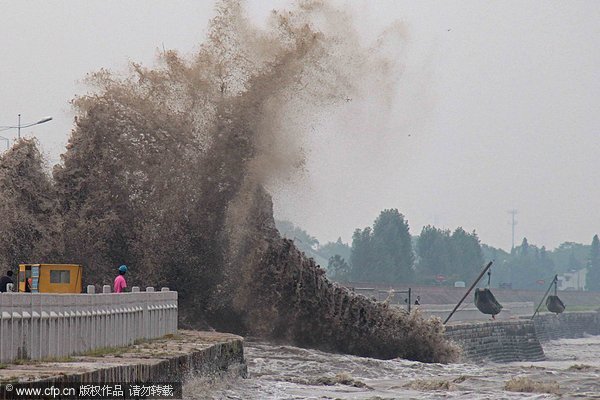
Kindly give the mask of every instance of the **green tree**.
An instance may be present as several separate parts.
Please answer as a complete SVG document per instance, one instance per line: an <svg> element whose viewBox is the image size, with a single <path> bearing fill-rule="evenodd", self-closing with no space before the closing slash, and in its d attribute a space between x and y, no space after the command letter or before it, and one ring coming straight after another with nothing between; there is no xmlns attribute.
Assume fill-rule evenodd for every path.
<svg viewBox="0 0 600 400"><path fill-rule="evenodd" d="M530 246L526 237L524 237L520 246L517 246L515 250L514 262L516 265L514 277L517 281L517 286L514 288L529 289L536 289L535 282L544 277L535 273L534 266L534 259L530 255Z"/></svg>
<svg viewBox="0 0 600 400"><path fill-rule="evenodd" d="M573 267L573 265L582 266L586 265L590 254L590 246L572 242L565 242L560 244L557 248L550 252L549 256L555 265L556 271L560 273L570 271ZM574 263L573 256L578 261Z"/></svg>
<svg viewBox="0 0 600 400"><path fill-rule="evenodd" d="M593 291L600 291L600 241L597 233L593 238L591 245L588 266L588 271L586 277L586 289Z"/></svg>
<svg viewBox="0 0 600 400"><path fill-rule="evenodd" d="M370 273L370 269L373 263L374 259L372 244L371 230L370 226L363 229L356 229L353 234L352 248L350 260L351 270L350 278L354 281L360 281L369 279Z"/></svg>
<svg viewBox="0 0 600 400"><path fill-rule="evenodd" d="M569 269L572 270L577 271L583 268L584 264L577 258L574 251L572 250L570 255L569 258Z"/></svg>
<svg viewBox="0 0 600 400"><path fill-rule="evenodd" d="M445 275L449 274L451 267L450 238L450 231L436 228L430 225L423 227L417 242L417 252L418 260L416 270L419 280L424 283L432 283L436 275L440 274Z"/></svg>
<svg viewBox="0 0 600 400"><path fill-rule="evenodd" d="M555 272L555 268L553 260L551 258L548 253L545 246L542 246L539 252L539 262L540 266L543 270L548 272L550 274L554 274Z"/></svg>
<svg viewBox="0 0 600 400"><path fill-rule="evenodd" d="M471 233L466 232L462 227L458 227L452 234L450 238L450 248L452 263L452 268L451 272L453 277L465 281L469 281L473 279L481 269L484 263L483 254L478 236L474 231Z"/></svg>
<svg viewBox="0 0 600 400"><path fill-rule="evenodd" d="M520 246L520 254L525 257L528 256L529 252L529 245L528 241L526 237L524 237Z"/></svg>
<svg viewBox="0 0 600 400"><path fill-rule="evenodd" d="M511 275L512 287L515 289L525 289L538 290L542 289L544 284L549 283L555 273L552 262L544 248L541 251L537 246L529 244L527 238L523 238L521 245L515 248L509 261L509 266L511 270Z"/></svg>
<svg viewBox="0 0 600 400"><path fill-rule="evenodd" d="M350 268L346 261L341 256L337 254L329 258L328 264L327 268L328 276L332 279L339 282L347 282L349 277L350 272Z"/></svg>
<svg viewBox="0 0 600 400"><path fill-rule="evenodd" d="M405 219L403 215L399 213L397 209L387 209L382 211L376 220L373 226L372 243L372 248L374 253L373 262L369 272L369 280L379 282L388 282L392 283L409 282L413 281L414 273L413 269L414 261L414 257L408 223Z"/></svg>
<svg viewBox="0 0 600 400"><path fill-rule="evenodd" d="M333 256L338 255L347 260L349 260L351 256L351 247L347 244L342 242L341 236L339 237L336 242L329 242L319 247L318 252L321 256L327 259Z"/></svg>

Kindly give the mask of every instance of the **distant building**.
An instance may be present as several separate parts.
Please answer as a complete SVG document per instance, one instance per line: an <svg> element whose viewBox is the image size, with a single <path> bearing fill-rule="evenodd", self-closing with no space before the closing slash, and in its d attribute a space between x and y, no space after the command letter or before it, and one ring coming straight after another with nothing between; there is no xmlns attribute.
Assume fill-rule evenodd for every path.
<svg viewBox="0 0 600 400"><path fill-rule="evenodd" d="M558 276L558 282L557 284L558 290L585 290L585 286L587 270L586 268L577 271L573 270Z"/></svg>

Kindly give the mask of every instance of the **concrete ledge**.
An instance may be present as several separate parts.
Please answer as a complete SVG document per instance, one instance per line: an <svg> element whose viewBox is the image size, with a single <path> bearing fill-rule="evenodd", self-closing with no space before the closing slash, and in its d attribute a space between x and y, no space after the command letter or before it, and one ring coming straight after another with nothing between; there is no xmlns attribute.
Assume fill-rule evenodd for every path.
<svg viewBox="0 0 600 400"><path fill-rule="evenodd" d="M177 334L123 348L112 349L104 355L86 355L69 357L65 360L49 361L31 361L20 364L7 364L0 371L0 383L37 382L65 382L72 383L95 382L109 383L124 382L147 382L184 381L190 376L218 374L228 371L243 377L247 377L247 369L243 352L243 338L235 335L213 332L187 331L178 331Z"/></svg>

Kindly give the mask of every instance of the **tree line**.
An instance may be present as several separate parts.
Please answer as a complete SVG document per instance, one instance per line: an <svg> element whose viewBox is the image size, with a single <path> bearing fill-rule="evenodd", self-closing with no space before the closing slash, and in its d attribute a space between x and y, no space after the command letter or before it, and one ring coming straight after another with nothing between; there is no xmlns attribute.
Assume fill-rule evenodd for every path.
<svg viewBox="0 0 600 400"><path fill-rule="evenodd" d="M458 281L471 282L487 261L494 260L490 286L517 289L545 289L556 274L587 269L585 286L586 290L600 291L600 242L595 234L590 245L567 242L550 251L543 246L539 247L528 242L527 238L509 252L482 243L475 231L469 232L460 227L453 230L440 228L430 225L423 227L419 235L412 237L407 219L396 209L386 209L380 212L372 227L358 228L354 231L351 244L344 243L341 239L321 245L315 237L288 221L278 221L278 227L282 234L295 239L297 246L323 266L331 279L341 282L364 282L398 284L451 285Z"/></svg>

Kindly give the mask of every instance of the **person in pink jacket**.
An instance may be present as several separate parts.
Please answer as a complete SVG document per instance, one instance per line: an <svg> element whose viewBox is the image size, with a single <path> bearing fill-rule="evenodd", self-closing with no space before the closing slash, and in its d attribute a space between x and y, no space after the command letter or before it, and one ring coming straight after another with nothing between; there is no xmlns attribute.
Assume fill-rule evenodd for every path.
<svg viewBox="0 0 600 400"><path fill-rule="evenodd" d="M119 275L115 278L114 283L114 293L122 293L127 286L126 281L124 275L126 274L127 270L127 266L125 265L121 265L118 270L119 270Z"/></svg>

